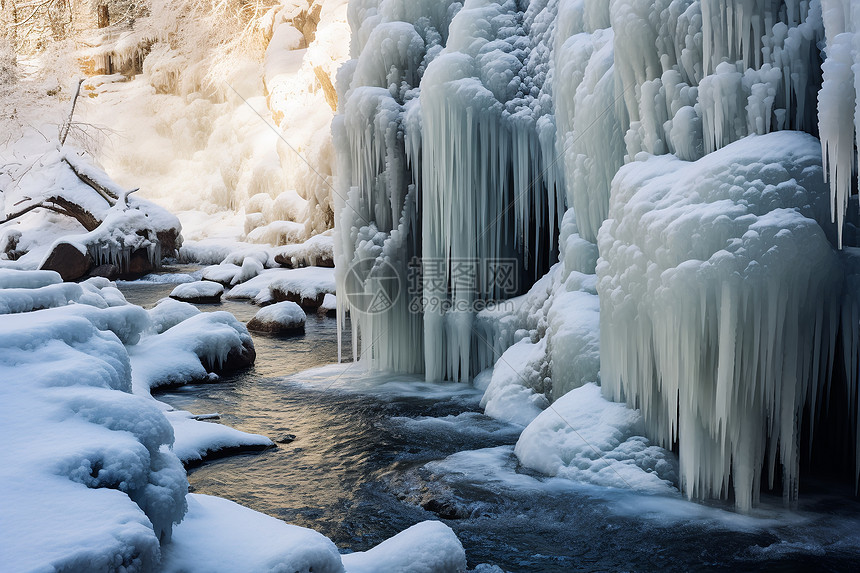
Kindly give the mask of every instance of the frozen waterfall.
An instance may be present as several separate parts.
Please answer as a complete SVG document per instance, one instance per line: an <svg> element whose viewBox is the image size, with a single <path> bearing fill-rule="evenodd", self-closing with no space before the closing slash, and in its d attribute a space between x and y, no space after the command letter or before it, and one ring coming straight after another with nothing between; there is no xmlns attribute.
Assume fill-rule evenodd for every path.
<svg viewBox="0 0 860 573"><path fill-rule="evenodd" d="M467 380L494 363L517 336L486 340L492 329L474 319L481 305L525 292L555 261L562 218L570 208L580 241L598 245L596 279L599 301L602 394L640 409L649 439L680 451L680 487L690 497L733 497L739 509L755 505L764 475L772 487L778 473L787 500L796 499L803 440L811 439L831 389L841 384L857 420L858 314L845 269L854 258L840 254L847 202L855 182L860 66L860 8L849 0L416 0L360 0L349 4L353 58L338 73L339 113L334 122L341 198L336 199L338 287L343 294L350 267L394 268L402 283L401 295L385 313L365 313L338 295L340 310L351 310L354 352L378 368L424 372L428 379ZM513 261L521 281L512 293L480 274L463 281L461 261ZM578 321L574 304L531 333L538 339L564 330L564 321ZM554 377L569 357L562 338L548 344L545 359ZM570 384L537 384L570 390ZM551 288L572 288L555 279ZM838 355L847 366L833 367Z"/></svg>

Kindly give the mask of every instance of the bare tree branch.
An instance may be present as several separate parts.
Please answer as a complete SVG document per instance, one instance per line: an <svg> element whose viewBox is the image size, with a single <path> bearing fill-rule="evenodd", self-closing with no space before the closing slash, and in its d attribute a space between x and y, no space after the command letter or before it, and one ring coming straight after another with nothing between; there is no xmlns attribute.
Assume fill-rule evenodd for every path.
<svg viewBox="0 0 860 573"><path fill-rule="evenodd" d="M17 211L10 214L2 220L0 220L0 225L7 223L37 209L44 209L74 218L88 231L93 231L101 224L100 220L82 207L60 196L53 196L44 200L33 203Z"/></svg>
<svg viewBox="0 0 860 573"><path fill-rule="evenodd" d="M63 146L68 135L76 105L82 83L84 82L84 78L79 78L76 88L71 101L71 107L68 116L61 129L59 139L61 148Z"/></svg>
<svg viewBox="0 0 860 573"><path fill-rule="evenodd" d="M78 178L97 192L111 206L115 205L119 198L118 194L100 184L86 174L82 172L71 162L64 155L63 161L68 165Z"/></svg>

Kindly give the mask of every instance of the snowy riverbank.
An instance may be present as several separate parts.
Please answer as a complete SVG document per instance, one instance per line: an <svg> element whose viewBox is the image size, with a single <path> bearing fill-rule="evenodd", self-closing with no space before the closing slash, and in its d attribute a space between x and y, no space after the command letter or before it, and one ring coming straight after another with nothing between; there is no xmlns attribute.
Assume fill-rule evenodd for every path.
<svg viewBox="0 0 860 573"><path fill-rule="evenodd" d="M0 415L4 430L4 447L0 452L0 503L4 508L0 526L4 539L4 567L11 571L42 569L101 571L218 570L267 570L289 566L289 570L342 571L344 566L332 541L312 531L292 526L222 499L188 495L188 485L182 465L223 450L272 446L270 439L197 419L190 413L174 409L150 396L150 390L164 383L179 384L206 379L253 362L253 344L244 325L226 312L201 313L193 306L167 299L149 311L128 303L111 282L96 278L80 283L62 283L57 272L4 270L0 270L0 306L5 310L0 326ZM393 572L417 556L434 571L465 570L465 556L458 540L445 525L426 525L373 551L392 563ZM366 563L358 555L347 560L348 570L366 571Z"/></svg>

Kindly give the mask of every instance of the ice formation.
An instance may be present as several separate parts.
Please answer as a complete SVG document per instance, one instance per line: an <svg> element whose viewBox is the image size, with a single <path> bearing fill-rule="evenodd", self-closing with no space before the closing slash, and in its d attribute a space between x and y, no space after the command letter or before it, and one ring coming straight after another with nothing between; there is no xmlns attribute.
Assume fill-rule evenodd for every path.
<svg viewBox="0 0 860 573"><path fill-rule="evenodd" d="M649 435L666 447L677 441L680 451L682 488L688 495L700 497L727 495L730 477L737 506L748 509L757 499L763 464L771 485L780 462L786 496L796 496L804 407L816 413L832 368L838 326L842 270L824 228L830 229L818 142L806 134L784 132L745 138L690 164L671 156L653 157L624 166L614 180L609 217L599 235L598 291L601 299L602 385L607 395L642 409Z"/></svg>
<svg viewBox="0 0 860 573"><path fill-rule="evenodd" d="M650 444L642 435L644 430L640 413L602 397L600 388L592 382L566 394L536 418L521 434L514 450L520 462L525 466L551 476L568 478L577 481L620 488L628 488L651 493L671 493L677 480L677 461L672 454L663 449Z"/></svg>
<svg viewBox="0 0 860 573"><path fill-rule="evenodd" d="M762 476L781 471L786 499L796 497L801 437L812 435L829 384L845 384L854 409L856 375L832 378L837 345L843 344L847 371L857 371L857 352L850 334L837 338L842 313L842 333L857 330L854 303L840 297L842 266L833 249L842 243L843 216L856 168L856 78L858 7L848 0L568 0L425 2L367 0L350 3L351 57L338 75L339 113L333 124L339 165L335 211L340 315L351 311L354 353L378 368L424 373L428 380L469 379L495 363L500 382L490 383L486 400L489 413L501 387L539 393L551 401L588 382L602 382L604 395L641 409L646 433L657 444L680 447L680 486L690 497L733 496L738 508L755 504ZM394 268L406 284L412 257L423 257L424 282L385 314L363 314L343 295L350 265ZM478 311L475 304L507 295L474 278L467 285L455 271L456 261L514 259L524 280L519 292L550 268L558 245L560 262L508 311ZM504 351L543 344L551 384L537 385L526 372L501 385ZM426 275L430 264L443 268L442 280ZM443 306L418 306L429 298L445 302ZM829 180L830 210L822 185Z"/></svg>

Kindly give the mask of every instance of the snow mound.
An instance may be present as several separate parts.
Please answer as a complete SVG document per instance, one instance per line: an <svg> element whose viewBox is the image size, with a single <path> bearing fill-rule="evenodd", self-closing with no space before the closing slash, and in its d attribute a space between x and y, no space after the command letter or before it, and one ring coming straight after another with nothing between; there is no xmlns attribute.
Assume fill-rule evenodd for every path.
<svg viewBox="0 0 860 573"><path fill-rule="evenodd" d="M193 316L200 314L201 311L191 304L170 298L163 298L153 308L148 310L150 321L150 330L155 334L160 334Z"/></svg>
<svg viewBox="0 0 860 573"><path fill-rule="evenodd" d="M180 284L170 293L170 297L185 302L210 303L219 303L225 288L219 283L208 281L198 281L196 282Z"/></svg>
<svg viewBox="0 0 860 573"><path fill-rule="evenodd" d="M166 447L173 443L173 430L159 409L145 399L131 394L131 367L125 347L115 334L76 312L82 307L98 314L112 311L76 305L5 317L0 323L0 418L3 426L4 446L0 452L0 503L4 508L0 521L5 538L4 565L12 570L35 569L96 570L151 568L159 561L159 542L169 540L172 528L184 515L187 486L184 470L175 455Z"/></svg>
<svg viewBox="0 0 860 573"><path fill-rule="evenodd" d="M198 494L189 494L187 516L175 529L172 543L164 548L163 569L164 573L195 571L206 571L212 573L258 572L269 571L329 573L343 573L343 566L336 547L329 539L314 531L285 523L277 519L246 508L226 499Z"/></svg>
<svg viewBox="0 0 860 573"><path fill-rule="evenodd" d="M255 354L252 340L245 326L227 311L195 314L159 334L145 337L128 351L134 366L133 374L135 386L139 386L147 392L153 388L164 385L184 384L209 378L209 372L217 370L232 370L253 364ZM185 312L184 310L166 310L165 314Z"/></svg>
<svg viewBox="0 0 860 573"><path fill-rule="evenodd" d="M648 437L666 448L678 441L681 488L689 497L725 496L731 479L738 508L747 509L757 501L762 467L768 470L771 483L780 463L787 497L795 497L799 467L800 421L805 407L817 412L835 343L842 275L832 244L836 243L835 230L829 222L828 193L823 181L819 142L811 136L794 132L781 132L763 136L750 136L690 164L672 156L652 157L626 165L614 179L609 216L599 233L598 291L600 295L601 378L605 396L641 409Z"/></svg>
<svg viewBox="0 0 860 573"><path fill-rule="evenodd" d="M457 573L466 571L466 557L461 543L451 528L439 521L424 521L409 528L365 552L359 552L343 555L342 559L347 573Z"/></svg>
<svg viewBox="0 0 860 573"><path fill-rule="evenodd" d="M325 295L335 293L334 269L318 267L305 267L302 268L284 271L277 279L269 284L269 289L274 299L279 301L283 300L292 301L305 307L318 308L323 302Z"/></svg>
<svg viewBox="0 0 860 573"><path fill-rule="evenodd" d="M0 314L23 313L35 310L66 305L79 299L83 294L83 290L79 285L72 283L60 283L34 288L13 288L0 290Z"/></svg>
<svg viewBox="0 0 860 573"><path fill-rule="evenodd" d="M302 331L303 333L306 319L306 314L298 304L288 301L268 306L258 311L252 320L248 322L247 326L249 330L276 333L282 333Z"/></svg>
<svg viewBox="0 0 860 573"><path fill-rule="evenodd" d="M63 282L60 276L56 271L23 271L11 269L4 269L0 268L0 289L9 289L18 288L35 289L56 284Z"/></svg>
<svg viewBox="0 0 860 573"><path fill-rule="evenodd" d="M544 394L545 377L544 367L546 358L546 339L535 344L527 339L523 339L512 346L503 353L493 370L491 381L484 394L481 403L486 415L506 421L526 426L550 404Z"/></svg>
<svg viewBox="0 0 860 573"><path fill-rule="evenodd" d="M277 263L289 268L294 268L306 266L314 266L331 267L334 263L333 247L334 243L332 235L329 233L317 235L298 245L288 245L275 250L274 259Z"/></svg>
<svg viewBox="0 0 860 573"><path fill-rule="evenodd" d="M221 263L221 264L209 266L204 269L202 275L202 279L206 281L212 281L227 286L231 285L236 277L241 273L241 267L231 263Z"/></svg>
<svg viewBox="0 0 860 573"><path fill-rule="evenodd" d="M640 413L619 403L611 402L602 397L600 389L596 384L589 383L567 393L539 415L525 428L516 444L515 453L523 465L550 476L618 488L628 488L655 493L663 493L674 490L673 484L677 479L677 462L671 453L650 443L641 435L645 432Z"/></svg>
<svg viewBox="0 0 860 573"><path fill-rule="evenodd" d="M335 292L334 268L306 267L295 269L268 269L263 271L256 277L231 289L225 296L229 299L251 299L257 304L266 304L279 301L291 301L306 307L317 308L322 304L326 294L331 294Z"/></svg>

